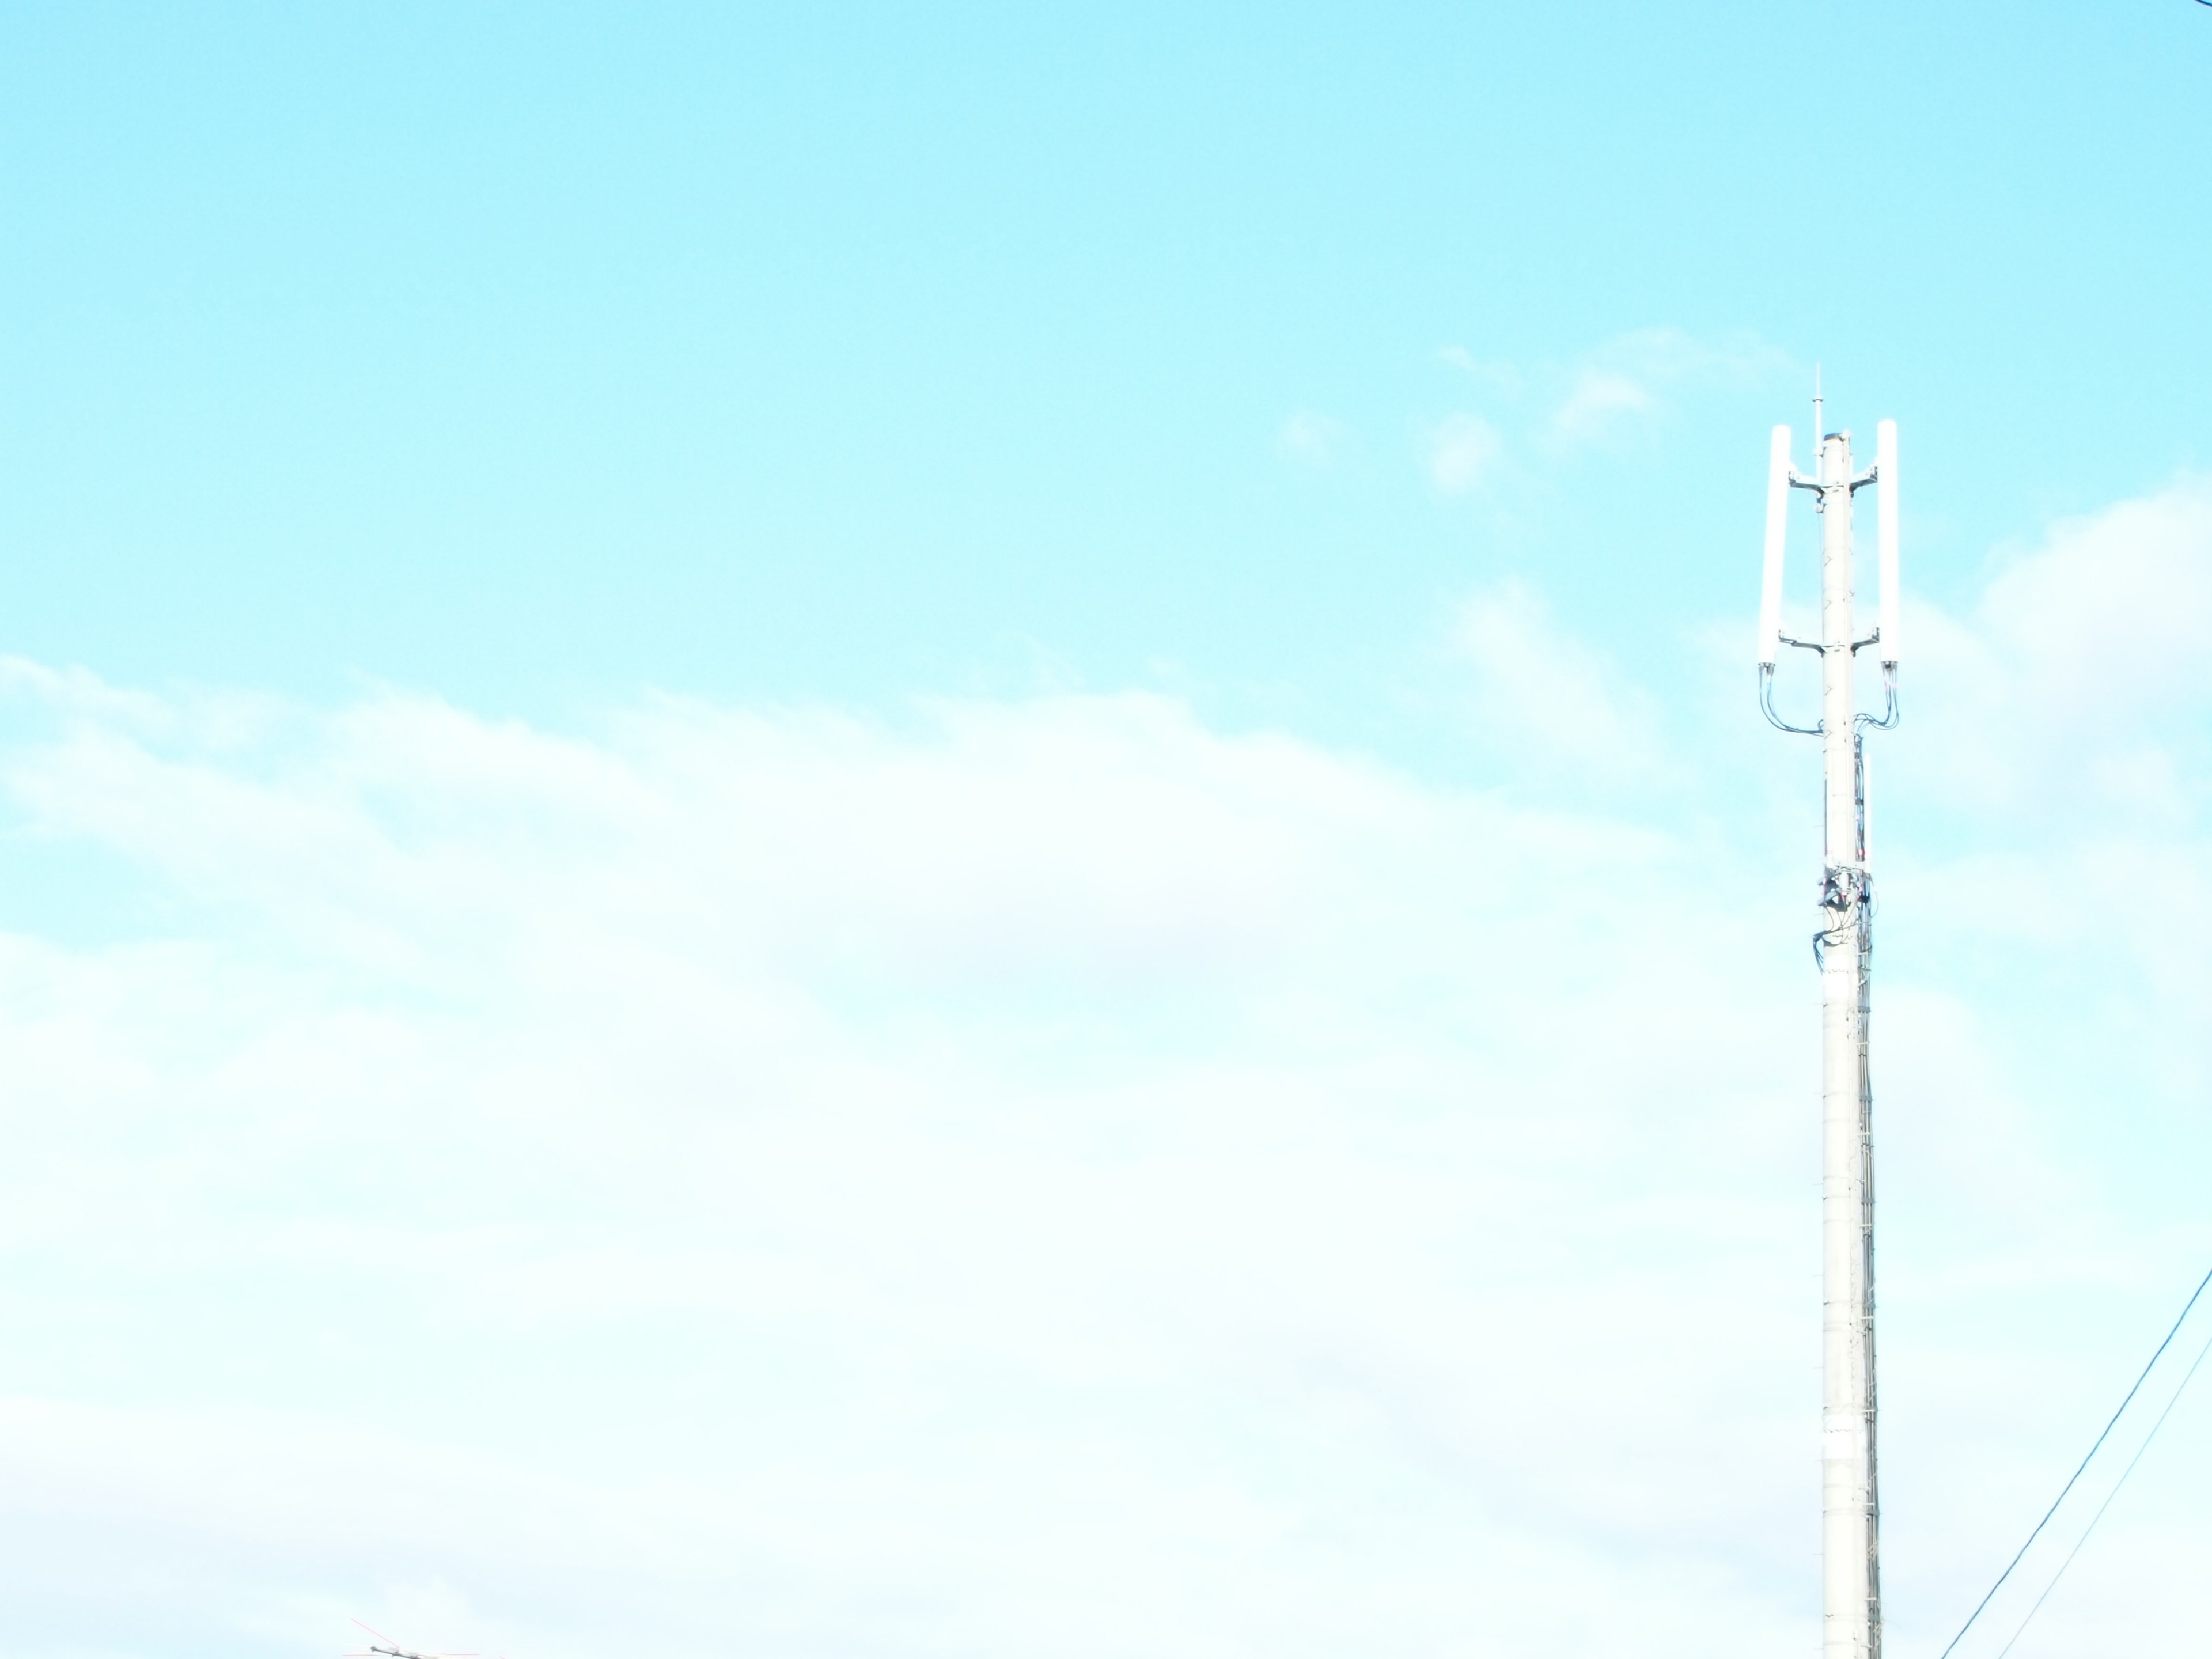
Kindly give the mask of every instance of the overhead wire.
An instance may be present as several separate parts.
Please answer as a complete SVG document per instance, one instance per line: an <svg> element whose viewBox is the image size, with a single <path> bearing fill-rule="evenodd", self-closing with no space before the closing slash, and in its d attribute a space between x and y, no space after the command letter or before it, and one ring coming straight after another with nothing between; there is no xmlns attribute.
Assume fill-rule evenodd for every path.
<svg viewBox="0 0 2212 1659"><path fill-rule="evenodd" d="M2060 1566L1998 1656L1998 1659L2006 1658L2081 1551L2172 1413L2199 1367L2212 1352L2212 1336L2209 1338L2128 1466Z"/></svg>
<svg viewBox="0 0 2212 1659"><path fill-rule="evenodd" d="M2112 1417L2059 1493L2001 1574L1939 1657L1948 1659L2027 1553L2090 1464L2209 1285L2212 1285L2212 1271L2208 1272Z"/></svg>

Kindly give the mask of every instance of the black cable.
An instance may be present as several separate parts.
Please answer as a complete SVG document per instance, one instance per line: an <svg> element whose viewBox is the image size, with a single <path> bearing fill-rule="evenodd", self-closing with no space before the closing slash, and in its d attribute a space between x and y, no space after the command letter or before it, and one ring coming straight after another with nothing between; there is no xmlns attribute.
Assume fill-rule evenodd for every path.
<svg viewBox="0 0 2212 1659"><path fill-rule="evenodd" d="M2005 1659L2080 1552L2146 1453L2207 1357L2212 1355L2212 1338L2208 1340L2136 1455L2073 1548L1997 1658Z"/></svg>
<svg viewBox="0 0 2212 1659"><path fill-rule="evenodd" d="M2056 1512L2118 1423L2208 1285L2212 1285L2212 1272L2208 1272L2106 1425L2043 1517L2039 1520L2018 1552L1942 1653L1940 1659L1948 1659L1948 1656L1972 1627Z"/></svg>

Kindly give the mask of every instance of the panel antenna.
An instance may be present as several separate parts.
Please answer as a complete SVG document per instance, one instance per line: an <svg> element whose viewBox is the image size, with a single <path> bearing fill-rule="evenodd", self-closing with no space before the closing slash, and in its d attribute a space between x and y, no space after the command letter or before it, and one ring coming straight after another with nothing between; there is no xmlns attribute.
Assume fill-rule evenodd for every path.
<svg viewBox="0 0 2212 1659"><path fill-rule="evenodd" d="M1880 600L1878 630L1881 639L1880 660L1887 670L1894 671L1899 662L1899 498L1896 422L1884 419L1877 426L1878 522Z"/></svg>
<svg viewBox="0 0 2212 1659"><path fill-rule="evenodd" d="M1784 424L1773 428L1771 443L1758 662L1762 668L1771 670L1776 662L1779 629L1790 467L1790 429Z"/></svg>

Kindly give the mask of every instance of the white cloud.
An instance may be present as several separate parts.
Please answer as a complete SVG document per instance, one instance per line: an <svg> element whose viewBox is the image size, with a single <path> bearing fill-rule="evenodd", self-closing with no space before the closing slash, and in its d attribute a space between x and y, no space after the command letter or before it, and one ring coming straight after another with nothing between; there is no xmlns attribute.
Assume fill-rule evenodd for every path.
<svg viewBox="0 0 2212 1659"><path fill-rule="evenodd" d="M1752 382L1789 365L1788 356L1750 334L1737 334L1717 338L1702 338L1675 328L1650 328L1627 331L1601 344L1588 355L1587 362L1600 368L1613 368L1658 384Z"/></svg>
<svg viewBox="0 0 2212 1659"><path fill-rule="evenodd" d="M1541 598L1523 581L1514 580L1472 598L1462 611L1455 640L1475 669L1474 712L1490 742L1542 776L1574 778L1589 783L1653 782L1663 775L1665 761L1657 716L1648 696L1624 681L1613 665L1583 643L1561 633Z"/></svg>
<svg viewBox="0 0 2212 1659"><path fill-rule="evenodd" d="M1522 365L1483 361L1456 343L1439 349L1438 362L1483 385L1489 416L1455 415L1437 431L1431 452L1432 481L1449 493L1467 489L1483 480L1511 431L1535 453L1555 459L1590 446L1618 442L1638 428L1678 410L1685 399L1701 391L1765 381L1788 365L1785 356L1748 335L1704 339L1674 328L1653 328L1619 334L1567 359Z"/></svg>
<svg viewBox="0 0 2212 1659"><path fill-rule="evenodd" d="M1312 410L1301 409L1286 417L1278 434L1278 449L1295 465L1309 471L1327 471L1335 465L1348 435L1341 423Z"/></svg>
<svg viewBox="0 0 2212 1659"><path fill-rule="evenodd" d="M25 1651L328 1652L354 1614L407 1639L554 1658L648 1643L679 1656L744 1646L966 1653L1445 1651L1732 1653L1812 1639L1817 1313L1808 864L1705 744L1673 741L1679 788L1609 813L1559 810L1556 785L1637 783L1662 741L1649 696L1511 585L1472 600L1460 624L1477 704L1520 744L1507 793L1443 787L1282 735L1224 736L1174 699L1127 695L927 704L898 728L836 714L646 702L567 736L394 694L323 712L251 699L151 696L15 664L0 775L25 834L145 886L140 927L115 942L0 934L0 1278L11 1360L0 1391L0 1584ZM2212 538L2193 485L2071 526L2007 568L1970 614L1912 613L1906 726L1877 748L1885 908L1877 987L1893 1634L1941 1644L2161 1326L2175 1262L2212 1244L2182 1222L2203 1124L2185 1109L2203 996L2203 695L2166 662L2188 620L2081 596L2097 572L2119 593L2189 594ZM2097 1574L2087 1554L2055 1623L2183 1628L2182 1580ZM2200 1542L2177 1490L2114 1512L2114 1563L2172 1563ZM1977 718L2050 666L2103 711L2076 728ZM2055 803L2038 780L2106 750L2128 765ZM2181 1478L2212 1455L2184 1410L2160 1443ZM1971 851L1929 835L1935 803L1978 817Z"/></svg>
<svg viewBox="0 0 2212 1659"><path fill-rule="evenodd" d="M1688 896L1666 836L1446 792L1279 737L1221 738L1175 702L1140 696L938 706L910 736L833 716L650 705L586 741L480 720L431 700L376 697L258 750L216 742L189 702L129 724L100 691L40 683L47 734L13 746L6 776L44 835L104 845L162 882L182 932L168 942L73 949L17 937L0 950L12 1343L68 1364L15 1387L0 1520L27 1640L60 1643L96 1592L111 1647L310 1646L414 1602L447 1626L394 1634L560 1655L640 1639L679 1653L779 1640L850 1650L1334 1650L1356 1638L1443 1652L1479 1627L1544 1653L1608 1636L1705 1652L1708 1596L1732 1577L1733 1503L1650 1501L1711 1474L1668 1424L1778 1368L1750 1342L1704 1352L1647 1299L1660 1264L1778 1305L1788 1291L1736 1239L1785 1237L1772 1136L1729 1128L1758 1114L1756 998L1732 1010L1746 1061L1716 1077L1699 1044L1639 994L1607 889ZM1630 1330L1664 1358L1632 1396L1615 1397L1603 1357ZM1744 1469L1790 1435L1752 1382ZM1791 1622L1778 1589L1735 1591L1753 1635ZM1590 1018L1642 1039L1629 1061L1568 1040ZM1737 1147L1721 1167L1678 1155L1690 1121ZM1666 1133L1620 1103L1655 1086L1685 1112ZM1725 1008L1717 962L1683 970Z"/></svg>
<svg viewBox="0 0 2212 1659"><path fill-rule="evenodd" d="M1709 342L1671 328L1630 331L1605 342L1547 374L1556 401L1545 432L1553 443L1568 447L1596 442L1618 435L1630 423L1663 414L1674 399L1695 388L1745 383L1768 376L1786 364L1781 355L1747 336Z"/></svg>
<svg viewBox="0 0 2212 1659"><path fill-rule="evenodd" d="M1600 435L1621 417L1649 411L1655 404L1654 396L1646 387L1624 373L1584 368L1554 416L1553 428L1560 435L1571 440L1586 440Z"/></svg>
<svg viewBox="0 0 2212 1659"><path fill-rule="evenodd" d="M1443 419L1431 434L1429 448L1429 471L1435 487L1446 494L1464 494L1483 483L1498 457L1502 447L1497 429L1480 415L1456 411Z"/></svg>
<svg viewBox="0 0 2212 1659"><path fill-rule="evenodd" d="M1523 389L1524 377L1520 370L1510 363L1486 362L1477 359L1463 347L1455 344L1444 347L1438 353L1439 361L1477 380L1495 391L1509 395L1517 394Z"/></svg>
<svg viewBox="0 0 2212 1659"><path fill-rule="evenodd" d="M1980 813L1994 823L2026 809L2029 823L2081 825L2083 813L2118 806L2177 826L2197 814L2203 789L2203 720L2212 710L2212 695L2195 672L2197 619L2212 607L2212 488L2188 479L2163 492L2057 525L2043 545L2005 560L1967 619L1908 609L1903 640L1914 684L1947 726L1978 735L1960 770L1949 758L1916 775L1915 782L1956 809Z"/></svg>

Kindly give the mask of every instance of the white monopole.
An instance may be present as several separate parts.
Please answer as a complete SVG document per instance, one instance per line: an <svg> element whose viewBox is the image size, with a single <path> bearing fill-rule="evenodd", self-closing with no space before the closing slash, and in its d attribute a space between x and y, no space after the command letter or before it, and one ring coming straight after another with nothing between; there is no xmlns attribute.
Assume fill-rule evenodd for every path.
<svg viewBox="0 0 2212 1659"><path fill-rule="evenodd" d="M1886 666L1894 667L1899 659L1898 614L1899 603L1897 430L1894 420L1880 422L1877 431L1879 553L1881 660Z"/></svg>
<svg viewBox="0 0 2212 1659"><path fill-rule="evenodd" d="M1776 426L1771 440L1769 489L1766 511L1761 608L1757 661L1763 667L1772 667L1777 659L1780 621L1784 544L1790 490L1790 429L1786 426Z"/></svg>

